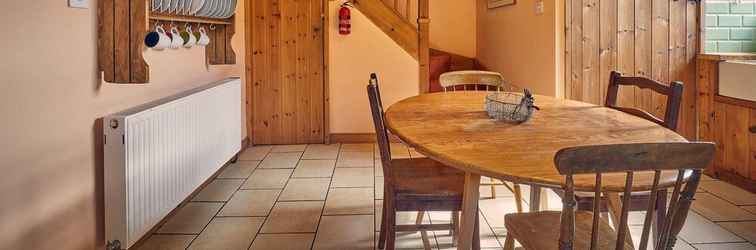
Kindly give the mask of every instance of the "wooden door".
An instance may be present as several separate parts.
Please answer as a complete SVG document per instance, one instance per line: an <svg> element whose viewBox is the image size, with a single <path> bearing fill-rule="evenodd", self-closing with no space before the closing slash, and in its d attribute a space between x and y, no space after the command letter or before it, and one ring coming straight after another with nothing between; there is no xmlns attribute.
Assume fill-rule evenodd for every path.
<svg viewBox="0 0 756 250"><path fill-rule="evenodd" d="M252 129L250 137L253 144L281 144L324 143L324 109L325 105L324 70L324 37L323 28L324 0L250 0L250 10L248 32L251 43L251 99L249 108L252 112L250 124Z"/></svg>
<svg viewBox="0 0 756 250"><path fill-rule="evenodd" d="M690 139L694 139L696 132L696 117L695 106L696 84L695 58L698 51L698 27L699 1L675 0L566 0L566 44L565 93L567 98L598 104L604 104L610 71L615 70L627 76L641 76L667 83L671 81L682 81L684 85L684 92L679 123L678 132ZM646 90L623 86L620 90L619 103L624 106L633 106L650 112L662 118L664 113L666 98Z"/></svg>

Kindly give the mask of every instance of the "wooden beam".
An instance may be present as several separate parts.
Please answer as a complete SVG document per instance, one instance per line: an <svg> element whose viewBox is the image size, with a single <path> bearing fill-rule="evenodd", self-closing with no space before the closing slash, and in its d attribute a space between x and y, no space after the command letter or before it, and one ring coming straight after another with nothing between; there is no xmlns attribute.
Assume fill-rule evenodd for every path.
<svg viewBox="0 0 756 250"><path fill-rule="evenodd" d="M429 92L430 74L430 46L429 27L430 23L429 12L429 0L418 0L418 30L417 40L418 46L419 74L419 90L420 94Z"/></svg>

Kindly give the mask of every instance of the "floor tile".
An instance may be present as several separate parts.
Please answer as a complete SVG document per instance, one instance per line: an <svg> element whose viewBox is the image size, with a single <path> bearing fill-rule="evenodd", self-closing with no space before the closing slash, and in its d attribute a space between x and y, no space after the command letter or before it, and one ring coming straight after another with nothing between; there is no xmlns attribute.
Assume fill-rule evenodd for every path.
<svg viewBox="0 0 756 250"><path fill-rule="evenodd" d="M294 169L296 166L301 156L302 152L290 152L288 153L271 153L260 163L259 168L266 169Z"/></svg>
<svg viewBox="0 0 756 250"><path fill-rule="evenodd" d="M740 242L745 240L728 231L716 224L708 220L694 212L689 212L687 219L679 235L679 237L692 244L703 243L728 242Z"/></svg>
<svg viewBox="0 0 756 250"><path fill-rule="evenodd" d="M381 159L375 159L374 162L374 168L375 176L384 176L383 168Z"/></svg>
<svg viewBox="0 0 756 250"><path fill-rule="evenodd" d="M301 144L299 145L276 145L272 147L271 152L275 153L290 152L304 152L308 145L306 144Z"/></svg>
<svg viewBox="0 0 756 250"><path fill-rule="evenodd" d="M135 249L140 250L183 250L187 248L192 241L197 236L193 235L160 235L156 234L150 236L143 244Z"/></svg>
<svg viewBox="0 0 756 250"><path fill-rule="evenodd" d="M341 152L338 158L336 165L338 167L373 167L374 161L373 156L371 152Z"/></svg>
<svg viewBox="0 0 756 250"><path fill-rule="evenodd" d="M307 250L311 249L315 234L259 234L254 241L249 250Z"/></svg>
<svg viewBox="0 0 756 250"><path fill-rule="evenodd" d="M374 170L371 166L371 168L336 168L333 179L332 187L374 187L374 178L373 174Z"/></svg>
<svg viewBox="0 0 756 250"><path fill-rule="evenodd" d="M756 220L756 215L715 196L708 193L699 193L695 195L695 200L692 205L692 209L701 215L712 221L735 221Z"/></svg>
<svg viewBox="0 0 756 250"><path fill-rule="evenodd" d="M352 152L357 151L366 152L370 152L372 153L374 149L374 144L370 143L364 143L360 144L342 144L341 148L341 152Z"/></svg>
<svg viewBox="0 0 756 250"><path fill-rule="evenodd" d="M239 160L248 161L260 161L264 159L267 154L271 151L272 147L273 146L254 146L248 148L243 152L239 155Z"/></svg>
<svg viewBox="0 0 756 250"><path fill-rule="evenodd" d="M324 202L320 201L303 201L299 202L277 202L262 228L261 233L314 233L317 228Z"/></svg>
<svg viewBox="0 0 756 250"><path fill-rule="evenodd" d="M336 161L334 160L300 160L293 174L292 178L327 178L332 176L335 167Z"/></svg>
<svg viewBox="0 0 756 250"><path fill-rule="evenodd" d="M191 201L216 201L221 202L228 201L235 191L238 190L244 181L240 179L216 179L211 182L198 193Z"/></svg>
<svg viewBox="0 0 756 250"><path fill-rule="evenodd" d="M352 215L350 216L323 216L316 237L313 248L315 250L340 250L345 249L356 250L360 249L371 250L374 248L375 237L373 221L374 219L372 215Z"/></svg>
<svg viewBox="0 0 756 250"><path fill-rule="evenodd" d="M374 192L372 188L339 188L335 189L330 189L326 202L323 215L352 215L365 214L372 215L374 212Z"/></svg>
<svg viewBox="0 0 756 250"><path fill-rule="evenodd" d="M700 183L700 188L701 188L707 191L736 205L756 205L756 194L755 194L722 181L706 181Z"/></svg>
<svg viewBox="0 0 756 250"><path fill-rule="evenodd" d="M280 190L238 190L221 210L218 216L267 216L274 205L279 195Z"/></svg>
<svg viewBox="0 0 756 250"><path fill-rule="evenodd" d="M202 230L218 212L224 204L220 203L194 202L189 202L178 210L165 224L160 227L157 233L170 233L193 234L199 234Z"/></svg>
<svg viewBox="0 0 756 250"><path fill-rule="evenodd" d="M496 199L484 199L479 201L479 208L483 213L487 221L492 227L497 228L504 228L504 215L511 213L515 213L517 212L515 203L515 199L512 197L499 197ZM525 202L522 207L526 212L529 208L528 206Z"/></svg>
<svg viewBox="0 0 756 250"><path fill-rule="evenodd" d="M756 214L756 206L742 206L740 207L754 214Z"/></svg>
<svg viewBox="0 0 756 250"><path fill-rule="evenodd" d="M403 225L416 224L417 218L417 212L397 212L396 215L396 221L397 225ZM379 231L381 223L382 216L382 212L383 200L375 200L375 219L376 231ZM423 223L431 223L430 216L426 214L423 218ZM439 212L442 213L444 212Z"/></svg>
<svg viewBox="0 0 756 250"><path fill-rule="evenodd" d="M384 177L375 177L375 199L380 200L382 200L384 197Z"/></svg>
<svg viewBox="0 0 756 250"><path fill-rule="evenodd" d="M241 189L283 189L286 183L293 171L292 169L256 169L243 185Z"/></svg>
<svg viewBox="0 0 756 250"><path fill-rule="evenodd" d="M411 158L426 158L426 156L416 151L415 149L411 148L409 150Z"/></svg>
<svg viewBox="0 0 756 250"><path fill-rule="evenodd" d="M329 159L333 160L337 159L341 144L331 144L327 145L321 144L310 144L307 148L302 156L302 159Z"/></svg>
<svg viewBox="0 0 756 250"><path fill-rule="evenodd" d="M222 179L244 179L248 178L258 165L261 161L238 161L228 166L219 174L217 178Z"/></svg>
<svg viewBox="0 0 756 250"><path fill-rule="evenodd" d="M422 239L422 234L419 232L397 232L396 235L395 245L395 249L400 250L425 250L424 245ZM440 249L435 235L433 231L427 231L427 235L431 249ZM376 246L378 243L379 237L379 233L377 231L374 236L376 240ZM379 250L377 246L375 250ZM456 246L454 249L456 250Z"/></svg>
<svg viewBox="0 0 756 250"><path fill-rule="evenodd" d="M330 178L309 178L301 179L291 178L288 182L281 195L278 200L281 201L308 201L325 200L327 195L330 182Z"/></svg>
<svg viewBox="0 0 756 250"><path fill-rule="evenodd" d="M725 222L717 223L721 226L743 238L751 242L752 243L756 244L756 221L750 221L748 222Z"/></svg>
<svg viewBox="0 0 756 250"><path fill-rule="evenodd" d="M487 222L485 217L481 216L480 219L480 232L481 248L498 248L502 247L493 231ZM445 230L446 231L434 231L440 248L453 248L453 239L449 231ZM446 224L450 223L452 214L451 212L431 212L429 215L430 219L433 224Z"/></svg>
<svg viewBox="0 0 756 250"><path fill-rule="evenodd" d="M390 143L391 157L392 159L396 159L411 158L410 156L409 149L404 145L400 143ZM374 152L374 156L377 160L381 157L380 154L380 150L378 146L376 144Z"/></svg>
<svg viewBox="0 0 756 250"><path fill-rule="evenodd" d="M201 249L212 250L246 250L251 244L264 220L264 218L258 217L219 217L213 219L210 223L190 246L189 250Z"/></svg>
<svg viewBox="0 0 756 250"><path fill-rule="evenodd" d="M716 243L712 244L698 244L692 245L698 250L756 250L756 245L754 245L750 243Z"/></svg>

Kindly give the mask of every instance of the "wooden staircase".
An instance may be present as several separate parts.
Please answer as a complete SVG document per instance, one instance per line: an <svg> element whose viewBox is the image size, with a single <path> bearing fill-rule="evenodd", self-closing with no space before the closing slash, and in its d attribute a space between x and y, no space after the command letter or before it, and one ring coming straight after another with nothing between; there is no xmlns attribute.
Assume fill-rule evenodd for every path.
<svg viewBox="0 0 756 250"><path fill-rule="evenodd" d="M409 54L418 60L419 67L419 89L420 93L428 93L430 51L429 28L430 21L429 16L429 0L351 0L353 6L361 12Z"/></svg>

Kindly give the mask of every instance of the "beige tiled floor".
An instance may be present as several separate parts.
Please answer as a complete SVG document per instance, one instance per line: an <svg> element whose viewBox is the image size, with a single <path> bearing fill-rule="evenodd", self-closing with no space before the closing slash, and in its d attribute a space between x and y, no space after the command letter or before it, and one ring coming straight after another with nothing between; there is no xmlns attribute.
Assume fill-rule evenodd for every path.
<svg viewBox="0 0 756 250"><path fill-rule="evenodd" d="M381 214L383 178L376 146L372 144L294 145L253 147L240 154L240 161L227 167L189 202L178 209L174 215L141 245L138 249L237 249L268 250L333 249L337 250L374 249ZM713 250L722 249L735 250L756 249L756 195L726 183L705 177L675 249ZM505 214L515 212L514 197L505 187L497 186L497 198L492 200L490 186L481 187L481 244L484 249L501 249L506 235L503 218ZM423 249L420 233L399 233L397 237L397 249ZM448 231L427 232L433 249L455 249ZM392 144L392 153L395 158L422 157L419 153L400 144ZM426 223L448 223L451 215L447 212L433 212L424 218ZM396 220L401 224L413 224L417 213L399 213ZM642 213L632 213L631 218L631 232L638 234L640 226L632 221L642 221ZM559 198L553 193L549 193L550 209L560 209ZM524 199L528 201L528 187L523 185Z"/></svg>

